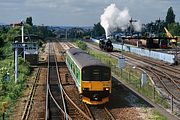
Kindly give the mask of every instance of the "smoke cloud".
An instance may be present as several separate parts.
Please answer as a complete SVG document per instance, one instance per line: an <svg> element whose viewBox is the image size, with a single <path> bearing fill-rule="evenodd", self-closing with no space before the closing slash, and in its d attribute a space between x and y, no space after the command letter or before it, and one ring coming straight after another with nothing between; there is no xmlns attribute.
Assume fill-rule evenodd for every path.
<svg viewBox="0 0 180 120"><path fill-rule="evenodd" d="M123 30L124 30L128 27L129 23L129 21L131 18L129 14L129 12L127 8L126 8L123 10L122 11L117 8L115 4L113 4L109 5L106 9L105 7L104 12L101 16L100 19L101 22L100 23L105 30L106 34L106 37L116 30L118 29L116 28L119 28ZM141 26L140 22L135 22L137 23L133 23L133 27L134 27L136 31L140 31L141 30Z"/></svg>

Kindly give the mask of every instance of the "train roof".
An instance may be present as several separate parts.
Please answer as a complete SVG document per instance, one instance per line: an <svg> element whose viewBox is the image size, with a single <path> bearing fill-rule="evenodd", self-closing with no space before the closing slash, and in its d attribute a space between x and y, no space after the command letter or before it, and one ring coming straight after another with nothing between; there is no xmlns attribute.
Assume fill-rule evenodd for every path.
<svg viewBox="0 0 180 120"><path fill-rule="evenodd" d="M104 64L90 55L84 51L78 48L70 48L67 52L67 54L71 56L78 65L81 69L82 68L88 66L106 66L106 67L108 66Z"/></svg>

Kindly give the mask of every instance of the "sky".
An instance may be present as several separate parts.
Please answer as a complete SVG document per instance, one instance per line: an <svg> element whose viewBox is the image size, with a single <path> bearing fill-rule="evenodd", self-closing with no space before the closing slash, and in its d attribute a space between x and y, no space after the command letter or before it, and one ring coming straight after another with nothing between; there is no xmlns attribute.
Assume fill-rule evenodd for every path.
<svg viewBox="0 0 180 120"><path fill-rule="evenodd" d="M58 26L92 26L100 21L100 16L104 13L104 9L112 3L115 3L117 7L121 10L125 9L126 7L129 11L130 16L134 19L140 20L142 24L143 23L147 23L159 19L165 19L166 14L169 7L172 6L175 14L176 16L176 21L180 23L180 0L0 0L0 23L10 24L11 23L15 23L20 21L23 20L25 21L27 17L31 16L33 20L33 24L40 25L45 24L43 25Z"/></svg>

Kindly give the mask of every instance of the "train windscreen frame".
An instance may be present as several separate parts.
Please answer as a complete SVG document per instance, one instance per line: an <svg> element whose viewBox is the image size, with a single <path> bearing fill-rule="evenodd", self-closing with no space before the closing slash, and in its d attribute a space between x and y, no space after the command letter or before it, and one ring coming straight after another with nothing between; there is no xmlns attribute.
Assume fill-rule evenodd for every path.
<svg viewBox="0 0 180 120"><path fill-rule="evenodd" d="M87 66L89 67L84 67L82 70L82 80L85 81L109 81L111 77L111 71L109 67L103 66Z"/></svg>

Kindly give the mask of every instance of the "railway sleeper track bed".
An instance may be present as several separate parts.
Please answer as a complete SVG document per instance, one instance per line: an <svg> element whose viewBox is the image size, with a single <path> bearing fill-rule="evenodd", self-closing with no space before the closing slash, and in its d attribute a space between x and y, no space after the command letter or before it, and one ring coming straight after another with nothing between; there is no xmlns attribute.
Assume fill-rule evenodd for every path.
<svg viewBox="0 0 180 120"><path fill-rule="evenodd" d="M22 117L21 115L21 120L25 120L40 119L44 118L45 112L44 113L45 107L44 108L45 100L45 92L44 94L45 84L46 84L44 80L44 79L46 75L46 68L38 68L38 71L36 75L36 79L31 90L31 92L29 96L29 98L26 103L27 103L23 112Z"/></svg>
<svg viewBox="0 0 180 120"><path fill-rule="evenodd" d="M30 93L27 101L25 106L24 111L22 115L21 120L27 120L29 117L33 102L37 87L37 85L39 78L41 70L42 69L38 68L37 73L36 72L34 83L32 83L33 85L30 91Z"/></svg>
<svg viewBox="0 0 180 120"><path fill-rule="evenodd" d="M54 49L53 49L51 44L53 43L49 43L49 48L48 65L47 82L47 86L46 90L47 88L46 107L47 105L46 110L46 120L47 118L50 119L63 119L63 113L61 113L61 109L59 109L58 105L57 107L57 103L62 109L63 107L63 102L60 101L63 101L63 96L62 98L63 93L60 90L58 79L57 69L56 65Z"/></svg>
<svg viewBox="0 0 180 120"><path fill-rule="evenodd" d="M107 108L107 107L104 106L106 105L97 106L85 105L88 107L86 108L90 110L89 111L92 117L90 117L94 120L100 119L99 120L101 119L108 120L116 120L116 119L112 114Z"/></svg>

